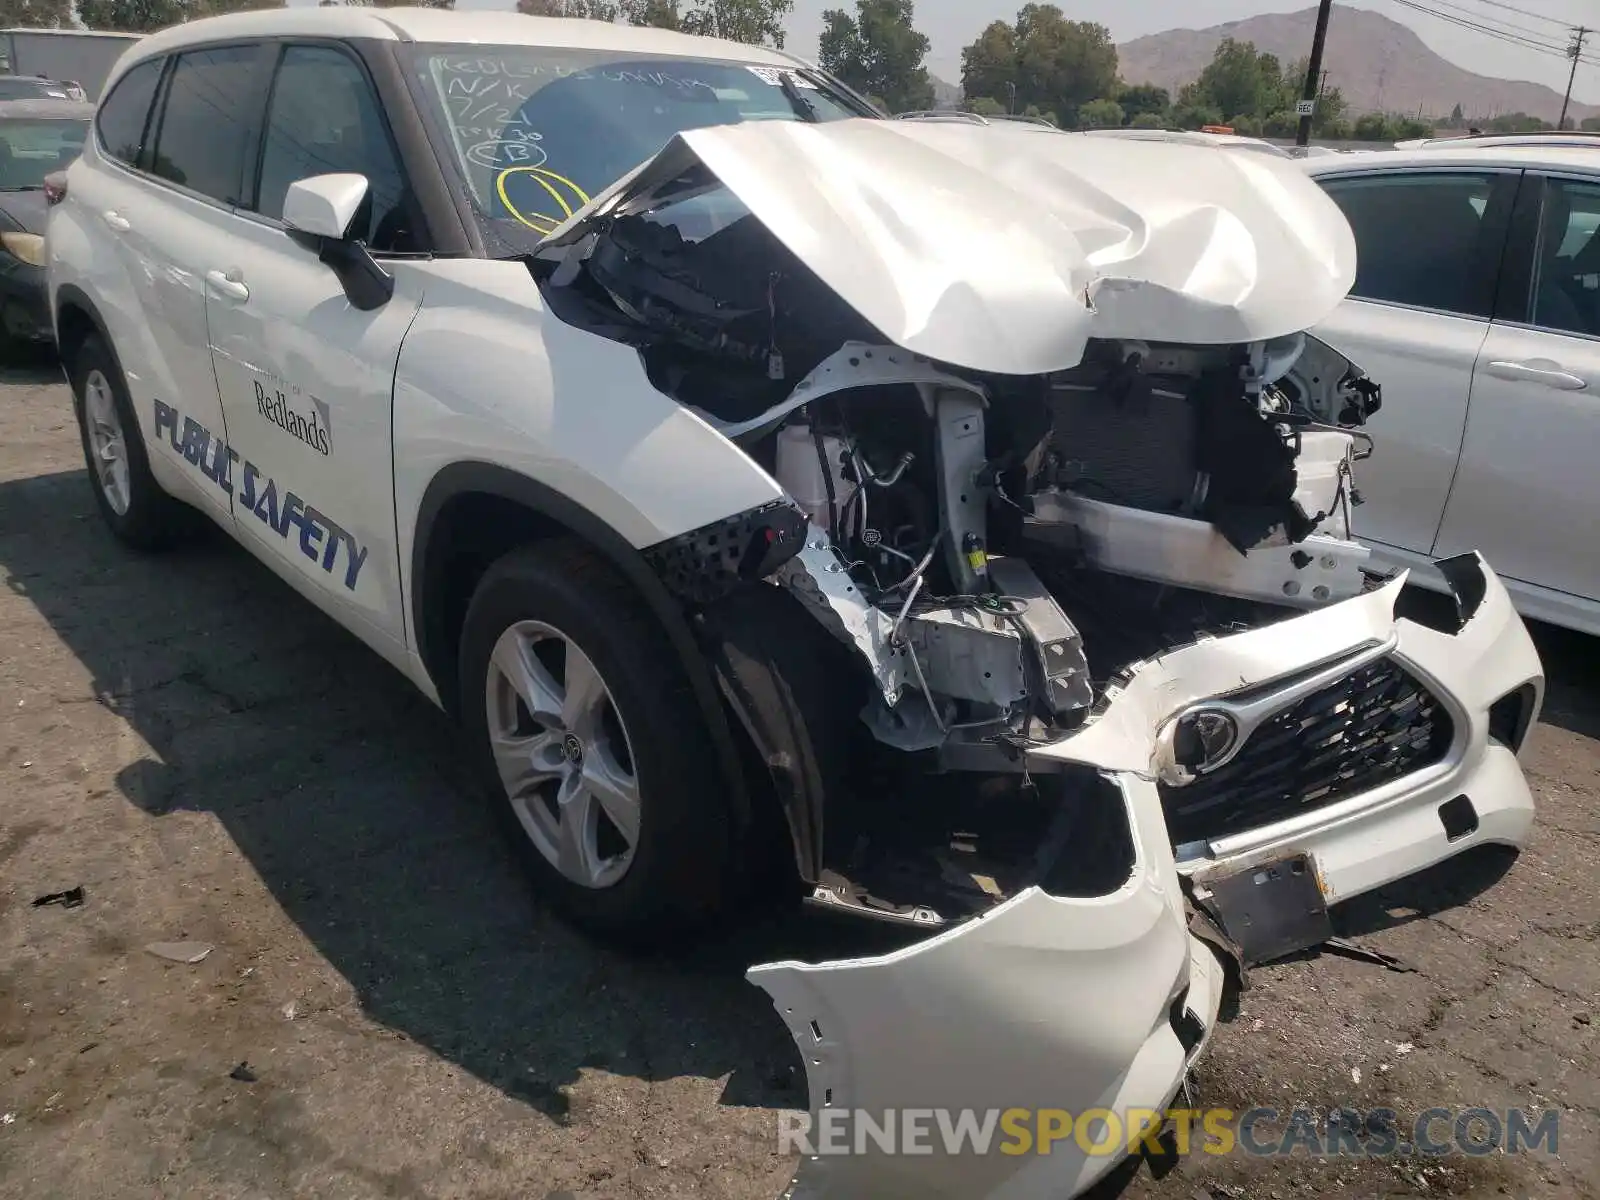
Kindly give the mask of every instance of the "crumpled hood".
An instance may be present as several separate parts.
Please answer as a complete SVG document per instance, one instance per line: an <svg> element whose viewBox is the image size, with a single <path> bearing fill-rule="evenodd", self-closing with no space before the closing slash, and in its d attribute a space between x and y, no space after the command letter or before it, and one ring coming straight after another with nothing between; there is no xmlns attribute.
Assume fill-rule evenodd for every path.
<svg viewBox="0 0 1600 1200"><path fill-rule="evenodd" d="M1257 341L1293 333L1317 324L1342 300L1355 280L1354 239L1341 212L1292 160L1204 147L951 123L851 120L819 124L760 122L687 131L588 213L656 184L690 155L700 160L774 235L888 340L909 350L973 370L1032 375L1075 366L1091 337L1215 344Z"/></svg>

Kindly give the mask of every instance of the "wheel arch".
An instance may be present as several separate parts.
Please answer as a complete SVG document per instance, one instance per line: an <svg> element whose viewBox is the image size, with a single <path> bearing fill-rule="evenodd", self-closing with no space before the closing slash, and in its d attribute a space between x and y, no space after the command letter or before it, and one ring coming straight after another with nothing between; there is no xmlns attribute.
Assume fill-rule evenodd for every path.
<svg viewBox="0 0 1600 1200"><path fill-rule="evenodd" d="M640 552L597 516L567 496L534 479L488 462L466 461L448 465L436 473L425 490L414 523L408 589L417 654L434 685L444 708L454 717L459 710L456 679L458 644L468 602L482 574L495 559L516 546L557 537L578 538L621 573L651 612L685 670L716 750L735 819L742 825L751 819L751 801L740 754L714 677L685 613Z"/></svg>
<svg viewBox="0 0 1600 1200"><path fill-rule="evenodd" d="M64 367L70 362L72 355L89 335L98 335L121 372L122 368L118 354L99 309L83 290L74 284L62 284L55 294L52 316L58 352Z"/></svg>

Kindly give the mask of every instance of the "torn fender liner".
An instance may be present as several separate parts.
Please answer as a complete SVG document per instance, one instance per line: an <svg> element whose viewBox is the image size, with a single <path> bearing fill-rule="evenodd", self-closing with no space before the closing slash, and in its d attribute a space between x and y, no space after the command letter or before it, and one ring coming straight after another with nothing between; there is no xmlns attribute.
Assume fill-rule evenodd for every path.
<svg viewBox="0 0 1600 1200"><path fill-rule="evenodd" d="M829 635L790 593L775 587L751 587L733 593L705 610L699 628L720 688L766 768L793 842L797 869L806 885L817 883L821 870L826 799L849 805L852 737L861 726L857 716L866 701L864 677L853 661L849 649Z"/></svg>
<svg viewBox="0 0 1600 1200"><path fill-rule="evenodd" d="M618 249L639 249L634 231L600 252L611 226L650 210L669 194L690 213L702 241L750 216L884 338L903 348L967 369L1018 375L1042 374L1077 366L1090 338L1212 344L1259 342L1303 331L1328 315L1354 284L1354 239L1338 207L1291 162L1186 145L1084 138L951 123L850 120L820 124L753 122L688 131L673 139L657 158L583 211L548 240L539 257L565 260L553 282L569 280L583 257L612 262ZM701 165L732 195L720 196L693 173ZM746 265L782 273L778 262ZM687 312L704 312L697 297Z"/></svg>
<svg viewBox="0 0 1600 1200"><path fill-rule="evenodd" d="M1063 900L1032 887L988 913L914 946L879 957L823 964L779 963L752 968L748 978L770 994L806 1062L813 1130L821 1134L820 1114L829 1108L862 1111L881 1126L887 1111L945 1109L947 1124L969 1109L981 1124L988 1110L1164 1108L1174 1096L1216 1019L1225 973L1209 949L1187 932L1183 898L1153 785L1124 775L1118 782L1137 841L1137 864L1129 881L1109 896ZM1050 1154L1001 1154L1006 1135L996 1127L988 1154L948 1153L936 1120L928 1120L930 1154L886 1154L868 1137L860 1154L803 1156L791 1196L813 1198L1058 1200L1078 1193L1117 1164L1117 1154L1087 1155L1074 1139L1055 1143Z"/></svg>

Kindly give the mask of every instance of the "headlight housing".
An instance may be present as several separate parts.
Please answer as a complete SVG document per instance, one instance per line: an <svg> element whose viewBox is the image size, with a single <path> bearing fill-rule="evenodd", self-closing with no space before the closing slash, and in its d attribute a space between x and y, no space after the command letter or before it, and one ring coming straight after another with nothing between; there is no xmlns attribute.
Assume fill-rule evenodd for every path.
<svg viewBox="0 0 1600 1200"><path fill-rule="evenodd" d="M47 263L45 238L41 235L23 232L0 232L0 244L14 257L25 264L36 267L44 267Z"/></svg>

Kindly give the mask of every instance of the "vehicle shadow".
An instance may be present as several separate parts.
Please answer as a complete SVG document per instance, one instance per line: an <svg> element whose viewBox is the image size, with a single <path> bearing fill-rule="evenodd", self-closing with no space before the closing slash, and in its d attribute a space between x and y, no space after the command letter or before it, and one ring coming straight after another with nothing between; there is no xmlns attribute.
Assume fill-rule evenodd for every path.
<svg viewBox="0 0 1600 1200"><path fill-rule="evenodd" d="M53 347L25 345L6 347L0 354L0 384L25 386L58 383L63 382L63 369Z"/></svg>
<svg viewBox="0 0 1600 1200"><path fill-rule="evenodd" d="M807 1093L798 1055L766 996L741 978L746 965L776 958L830 958L872 949L880 939L787 908L747 918L711 942L638 955L619 954L583 938L540 909L526 889L487 806L469 785L446 720L405 680L216 530L159 559L133 555L114 543L96 516L85 472L77 470L0 484L0 552L13 590L26 596L91 674L96 700L127 720L156 754L122 769L116 781L130 802L157 816L185 809L213 814L292 920L352 989L366 1015L557 1119L567 1116L565 1088L588 1066L648 1078L727 1076L723 1104L803 1108Z"/></svg>

